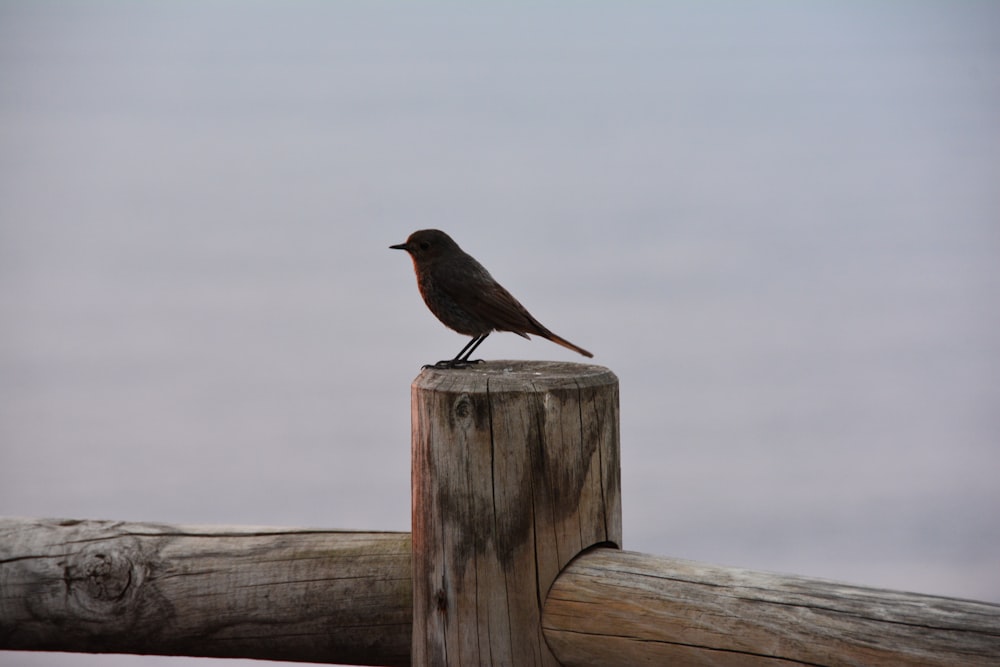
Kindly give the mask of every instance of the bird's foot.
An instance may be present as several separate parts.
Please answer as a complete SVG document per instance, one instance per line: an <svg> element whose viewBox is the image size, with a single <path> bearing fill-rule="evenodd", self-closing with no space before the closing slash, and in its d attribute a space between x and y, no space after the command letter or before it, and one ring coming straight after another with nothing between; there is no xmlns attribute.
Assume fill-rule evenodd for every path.
<svg viewBox="0 0 1000 667"><path fill-rule="evenodd" d="M422 369L426 369L430 368L437 369L458 369L470 367L476 364L483 363L483 359L471 360L466 360L452 359L450 360L443 360L435 363L422 366Z"/></svg>

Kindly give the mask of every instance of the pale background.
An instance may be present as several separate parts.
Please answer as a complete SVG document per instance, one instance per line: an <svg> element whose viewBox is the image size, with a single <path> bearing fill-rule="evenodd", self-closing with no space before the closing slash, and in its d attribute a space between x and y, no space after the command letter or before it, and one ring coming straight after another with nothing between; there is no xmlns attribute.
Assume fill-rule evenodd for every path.
<svg viewBox="0 0 1000 667"><path fill-rule="evenodd" d="M409 530L409 384L423 363L454 355L465 341L436 322L420 301L407 257L386 247L424 226L446 229L551 329L590 350L620 377L625 548L645 552L890 588L1000 601L1000 4L971 2L665 3L101 2L5 2L0 11L0 515ZM0 653L0 665L119 666L220 663L180 659ZM584 360L550 342L491 336L477 357Z"/></svg>

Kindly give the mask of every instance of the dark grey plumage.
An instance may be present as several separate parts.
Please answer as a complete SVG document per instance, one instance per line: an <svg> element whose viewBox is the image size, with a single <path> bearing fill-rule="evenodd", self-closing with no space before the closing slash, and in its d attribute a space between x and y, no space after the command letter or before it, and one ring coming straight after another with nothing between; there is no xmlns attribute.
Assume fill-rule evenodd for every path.
<svg viewBox="0 0 1000 667"><path fill-rule="evenodd" d="M413 232L405 243L389 247L407 251L412 258L420 292L428 308L445 326L474 338L454 359L447 362L439 362L438 366L454 366L469 363L468 355L493 331L509 331L528 338L528 334L537 335L588 357L593 356L590 352L556 335L541 324L504 288L499 284L479 262L465 252L445 233L439 230L429 229Z"/></svg>

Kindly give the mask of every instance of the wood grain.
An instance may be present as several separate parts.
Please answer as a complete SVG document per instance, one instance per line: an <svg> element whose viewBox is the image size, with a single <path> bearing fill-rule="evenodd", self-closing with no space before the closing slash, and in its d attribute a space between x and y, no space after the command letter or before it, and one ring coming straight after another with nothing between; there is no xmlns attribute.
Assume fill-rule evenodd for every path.
<svg viewBox="0 0 1000 667"><path fill-rule="evenodd" d="M546 600L543 617L544 635L563 666L602 667L669 664L712 667L800 665L892 667L915 665L950 667L1000 665L1000 605L847 585L830 581L707 565L683 560L598 548L577 558L554 583Z"/></svg>
<svg viewBox="0 0 1000 667"><path fill-rule="evenodd" d="M0 518L0 649L127 653L248 658L378 665L409 665L412 619L410 544L409 533L367 533L289 528L185 526L144 523Z"/></svg>
<svg viewBox="0 0 1000 667"><path fill-rule="evenodd" d="M413 466L414 629L413 662L418 665L557 665L541 635L541 605L552 582L564 566L584 549L596 544L621 544L617 379L609 370L595 365L497 361L459 370L426 369L412 386Z"/></svg>

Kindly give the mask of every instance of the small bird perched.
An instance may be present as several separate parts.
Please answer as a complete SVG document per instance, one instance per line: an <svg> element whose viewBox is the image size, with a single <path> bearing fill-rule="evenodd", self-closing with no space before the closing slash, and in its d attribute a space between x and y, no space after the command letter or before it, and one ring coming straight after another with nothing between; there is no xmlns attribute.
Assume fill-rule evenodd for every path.
<svg viewBox="0 0 1000 667"><path fill-rule="evenodd" d="M404 243L389 247L409 252L413 262L419 289L427 307L443 324L459 333L473 337L454 359L437 362L434 368L456 368L479 362L469 360L470 355L492 331L509 331L527 338L532 334L539 336L589 357L593 356L590 352L573 344L550 331L535 319L508 291L499 284L479 262L465 252L444 232L434 229L413 232Z"/></svg>

